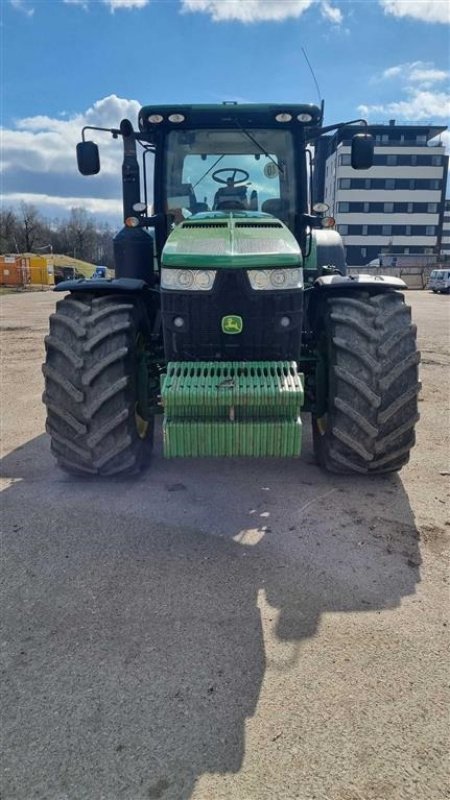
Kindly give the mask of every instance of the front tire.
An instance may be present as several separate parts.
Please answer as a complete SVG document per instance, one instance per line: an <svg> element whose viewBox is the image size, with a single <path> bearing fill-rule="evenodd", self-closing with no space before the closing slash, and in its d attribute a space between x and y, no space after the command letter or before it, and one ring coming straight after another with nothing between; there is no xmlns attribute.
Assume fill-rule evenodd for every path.
<svg viewBox="0 0 450 800"><path fill-rule="evenodd" d="M328 298L324 321L324 331L320 345L325 381L324 394L326 398L321 413L313 415L313 436L316 458L321 466L332 472L341 473L377 474L398 471L406 464L415 441L414 426L418 419L418 395L420 388L418 377L419 354L416 349L416 327L412 325L410 308L404 303L403 295L393 291L375 295L360 291L348 296L336 296Z"/></svg>
<svg viewBox="0 0 450 800"><path fill-rule="evenodd" d="M58 302L56 312L50 316L50 333L46 340L46 359L43 369L45 380L44 402L47 408L47 430L51 438L51 448L60 467L73 474L107 476L137 473L145 466L151 453L153 437L153 419L146 421L140 395L142 383L139 379L140 359L146 336L146 314L140 303L129 296L97 296L81 293L71 295Z"/></svg>

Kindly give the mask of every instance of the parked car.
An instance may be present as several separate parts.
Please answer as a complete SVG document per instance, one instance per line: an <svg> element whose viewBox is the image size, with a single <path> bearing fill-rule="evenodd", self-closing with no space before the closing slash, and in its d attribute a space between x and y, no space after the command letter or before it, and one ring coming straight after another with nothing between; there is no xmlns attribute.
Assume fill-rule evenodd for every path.
<svg viewBox="0 0 450 800"><path fill-rule="evenodd" d="M430 273L430 277L428 283L428 288L435 293L450 293L450 269L435 269Z"/></svg>
<svg viewBox="0 0 450 800"><path fill-rule="evenodd" d="M76 268L72 266L55 266L54 271L54 277L55 285L61 282L68 280L74 279L78 277Z"/></svg>
<svg viewBox="0 0 450 800"><path fill-rule="evenodd" d="M97 266L94 272L91 277L93 279L103 278L107 278L107 267L105 266Z"/></svg>

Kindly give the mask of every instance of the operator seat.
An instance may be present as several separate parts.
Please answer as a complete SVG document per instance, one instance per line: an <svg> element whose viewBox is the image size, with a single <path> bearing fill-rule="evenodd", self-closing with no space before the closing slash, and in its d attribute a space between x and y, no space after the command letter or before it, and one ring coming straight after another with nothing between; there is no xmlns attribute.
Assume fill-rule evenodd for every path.
<svg viewBox="0 0 450 800"><path fill-rule="evenodd" d="M283 206L282 202L280 198L271 198L263 202L261 208L262 212L270 214L278 218L283 211Z"/></svg>
<svg viewBox="0 0 450 800"><path fill-rule="evenodd" d="M213 210L230 210L234 209L239 210L248 210L247 191L247 187L244 185L234 185L230 179L226 186L220 187L215 194L213 206Z"/></svg>

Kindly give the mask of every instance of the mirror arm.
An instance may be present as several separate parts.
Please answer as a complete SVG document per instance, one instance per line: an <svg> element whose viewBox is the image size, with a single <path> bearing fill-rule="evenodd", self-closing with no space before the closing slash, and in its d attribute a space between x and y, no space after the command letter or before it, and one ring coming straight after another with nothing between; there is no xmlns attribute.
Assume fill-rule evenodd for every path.
<svg viewBox="0 0 450 800"><path fill-rule="evenodd" d="M351 125L358 123L360 123L366 127L368 127L368 123L367 120L360 118L362 119L356 119L345 122L327 126L321 128L310 136L305 137L309 140L312 138L318 138L325 133L332 132L330 131L336 130L336 131Z"/></svg>
<svg viewBox="0 0 450 800"><path fill-rule="evenodd" d="M112 128L108 128L93 126L84 126L81 131L82 137L82 141L85 142L85 130L92 130L108 132L112 134L113 138L117 138L122 132L118 129Z"/></svg>

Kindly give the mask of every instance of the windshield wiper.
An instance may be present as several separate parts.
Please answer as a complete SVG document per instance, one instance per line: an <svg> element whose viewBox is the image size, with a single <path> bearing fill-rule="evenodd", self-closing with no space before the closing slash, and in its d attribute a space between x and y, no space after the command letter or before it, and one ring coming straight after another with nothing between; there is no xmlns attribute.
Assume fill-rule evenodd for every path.
<svg viewBox="0 0 450 800"><path fill-rule="evenodd" d="M259 148L259 149L275 166L278 170L280 174L284 174L284 170L272 157L265 149L256 139L253 135L249 133L249 131L242 127L237 119L235 121L237 126L242 133L247 136L248 139Z"/></svg>
<svg viewBox="0 0 450 800"><path fill-rule="evenodd" d="M192 188L195 189L203 180L214 168L224 157L226 155L224 154L220 156L219 157L214 163L202 176L195 184Z"/></svg>

